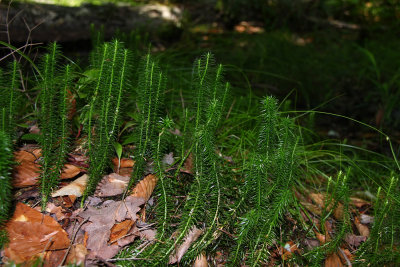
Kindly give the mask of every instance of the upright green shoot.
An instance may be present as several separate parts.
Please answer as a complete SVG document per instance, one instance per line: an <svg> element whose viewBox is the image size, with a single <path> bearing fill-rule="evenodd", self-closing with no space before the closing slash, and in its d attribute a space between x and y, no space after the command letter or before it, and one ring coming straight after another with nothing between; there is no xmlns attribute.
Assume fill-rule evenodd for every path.
<svg viewBox="0 0 400 267"><path fill-rule="evenodd" d="M39 124L41 132L40 143L42 150L42 158L41 167L42 171L40 177L40 184L42 199L42 208L45 208L51 192L58 183L59 179L65 160L68 148L69 125L67 117L69 108L68 105L68 90L70 90L72 75L71 67L67 65L62 72L58 69L59 49L56 43L51 43L48 48L48 53L44 55L41 64L41 69L43 73L42 89L39 96L40 101ZM61 91L59 84L62 84Z"/></svg>
<svg viewBox="0 0 400 267"><path fill-rule="evenodd" d="M9 142L9 137L4 131L0 130L0 249L2 248L7 239L6 233L3 229L5 223L10 216L12 197L11 172L13 155L10 140Z"/></svg>
<svg viewBox="0 0 400 267"><path fill-rule="evenodd" d="M130 85L129 81L131 69L131 57L129 51L123 47L123 44L117 40L110 43L104 43L94 56L93 66L97 71L96 81L92 93L92 98L90 102L87 116L88 118L86 125L88 149L90 159L89 176L87 187L83 195L82 202L91 194L93 193L98 183L101 179L109 158L113 143L117 134L119 127L119 121L121 117L121 112L123 108L123 98Z"/></svg>

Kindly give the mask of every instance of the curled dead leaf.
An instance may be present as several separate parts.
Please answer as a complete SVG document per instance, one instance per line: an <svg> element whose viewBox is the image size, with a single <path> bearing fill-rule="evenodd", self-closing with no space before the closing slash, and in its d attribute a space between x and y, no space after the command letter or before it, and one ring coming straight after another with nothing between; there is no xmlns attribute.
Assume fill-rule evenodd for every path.
<svg viewBox="0 0 400 267"><path fill-rule="evenodd" d="M129 182L130 178L126 176L122 176L116 173L112 173L103 177L103 178L99 184L96 189L95 195L101 197L105 197L118 195L123 193L125 190Z"/></svg>
<svg viewBox="0 0 400 267"><path fill-rule="evenodd" d="M355 225L361 236L363 236L368 237L370 234L369 228L365 225L362 224L358 218L359 217L355 217L354 221Z"/></svg>
<svg viewBox="0 0 400 267"><path fill-rule="evenodd" d="M137 184L133 190L131 195L129 196L142 198L146 201L149 199L157 183L158 179L154 174L149 174L142 180Z"/></svg>
<svg viewBox="0 0 400 267"><path fill-rule="evenodd" d="M109 244L111 244L113 243L124 236L129 232L132 227L134 223L134 221L128 219L114 225L111 229L110 237L109 240Z"/></svg>
<svg viewBox="0 0 400 267"><path fill-rule="evenodd" d="M202 252L196 259L193 265L193 267L208 267L207 257L206 256L204 252Z"/></svg>
<svg viewBox="0 0 400 267"><path fill-rule="evenodd" d="M120 163L119 165L119 162L118 158L116 158L116 157L112 159L112 162L115 167L118 167L118 164L120 168L133 168L135 161L131 159L127 158L121 158Z"/></svg>
<svg viewBox="0 0 400 267"><path fill-rule="evenodd" d="M66 263L69 264L74 264L78 266L83 266L85 261L86 256L88 253L87 249L86 248L83 244L75 244L71 249L66 259Z"/></svg>
<svg viewBox="0 0 400 267"><path fill-rule="evenodd" d="M179 262L182 258L193 242L195 242L198 238L203 232L203 230L193 227L186 235L183 243L179 246L174 253L170 255L169 262L169 264L173 264Z"/></svg>
<svg viewBox="0 0 400 267"><path fill-rule="evenodd" d="M328 256L325 261L325 267L340 267L344 266L341 261L339 255L338 257L337 253L333 253L329 255Z"/></svg>
<svg viewBox="0 0 400 267"><path fill-rule="evenodd" d="M359 236L352 234L347 234L344 239L349 245L356 248L360 246L361 244L362 243L366 241L367 237L363 236Z"/></svg>
<svg viewBox="0 0 400 267"><path fill-rule="evenodd" d="M294 242L290 241L283 245L285 246L280 248L280 254L282 259L285 260L290 259L288 258L292 257L292 254L298 251L298 247L297 246Z"/></svg>
<svg viewBox="0 0 400 267"><path fill-rule="evenodd" d="M76 176L80 173L81 173L81 169L78 167L74 165L70 164L66 164L65 163L64 168L61 174L61 179L68 179L72 178Z"/></svg>
<svg viewBox="0 0 400 267"><path fill-rule="evenodd" d="M14 153L14 159L17 164L13 167L13 187L17 188L21 188L38 184L38 179L40 175L40 170L39 159L41 156L41 149L37 148L28 147ZM74 165L70 164L65 164L63 171L61 175L61 179L67 179L72 178L79 174L82 170L78 167Z"/></svg>
<svg viewBox="0 0 400 267"><path fill-rule="evenodd" d="M322 245L326 243L326 242L331 240L330 236L329 235L329 234L324 235L324 234L319 233L318 231L314 230L316 237L320 243Z"/></svg>
<svg viewBox="0 0 400 267"><path fill-rule="evenodd" d="M83 196L82 195L86 187L88 176L89 175L85 174L83 175L72 182L68 185L58 190L52 194L52 197L55 197L69 195L74 195L77 197Z"/></svg>
<svg viewBox="0 0 400 267"><path fill-rule="evenodd" d="M313 193L309 194L310 198L321 208L324 208L325 206L325 202L326 196L325 194L317 193ZM339 220L343 218L343 204L340 203L339 202L333 211L333 213L334 217ZM329 211L333 208L333 204L334 200L332 200L331 203L330 202L326 208L328 212Z"/></svg>
<svg viewBox="0 0 400 267"><path fill-rule="evenodd" d="M301 202L301 203L307 210L316 215L319 215L319 217L322 213L321 209L317 206L311 203L305 202Z"/></svg>
<svg viewBox="0 0 400 267"><path fill-rule="evenodd" d="M10 241L5 248L4 253L5 257L17 263L27 262L36 257L44 251L65 249L69 246L70 242L67 234L55 220L51 216L44 215L37 211L22 203L17 203L15 211L13 216L6 226Z"/></svg>
<svg viewBox="0 0 400 267"><path fill-rule="evenodd" d="M21 150L14 153L14 159L17 164L13 167L13 187L17 188L21 188L37 184L38 179L40 171L40 165L38 164L38 160L41 155L41 150L36 148L36 149L29 148L28 150Z"/></svg>

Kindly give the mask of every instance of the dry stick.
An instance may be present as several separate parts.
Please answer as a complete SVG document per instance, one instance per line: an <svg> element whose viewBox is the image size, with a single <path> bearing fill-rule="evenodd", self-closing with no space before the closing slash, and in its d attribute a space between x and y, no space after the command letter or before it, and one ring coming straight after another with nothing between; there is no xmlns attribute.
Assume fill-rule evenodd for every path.
<svg viewBox="0 0 400 267"><path fill-rule="evenodd" d="M342 255L346 261L347 265L351 267L352 265L350 261L342 249L339 247L339 250Z"/></svg>
<svg viewBox="0 0 400 267"><path fill-rule="evenodd" d="M72 238L69 246L62 260L60 265L64 265L64 263L67 257L72 246L77 234L79 230L82 226L84 223L88 221L90 217L88 218L83 220L78 226L78 227L73 235L73 238Z"/></svg>
<svg viewBox="0 0 400 267"><path fill-rule="evenodd" d="M233 100L231 105L228 111L226 117L226 121L229 117L231 112L236 101L236 98L233 99L235 100Z"/></svg>
<svg viewBox="0 0 400 267"><path fill-rule="evenodd" d="M40 45L44 43L31 43L33 44L24 45L20 47L15 50L11 50L13 51L11 52L10 53L6 55L1 58L0 57L0 61L1 61L10 56L11 55L15 56L14 55L14 53L22 49L27 46L31 46Z"/></svg>

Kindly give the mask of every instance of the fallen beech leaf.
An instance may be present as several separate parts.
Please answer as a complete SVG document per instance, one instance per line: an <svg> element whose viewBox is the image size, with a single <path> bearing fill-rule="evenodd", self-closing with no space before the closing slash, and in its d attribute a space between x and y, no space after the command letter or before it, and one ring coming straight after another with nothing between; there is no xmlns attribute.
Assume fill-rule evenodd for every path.
<svg viewBox="0 0 400 267"><path fill-rule="evenodd" d="M321 209L317 206L311 203L305 202L301 202L301 206L302 204L307 210L316 215L319 215L319 217L322 213Z"/></svg>
<svg viewBox="0 0 400 267"><path fill-rule="evenodd" d="M339 255L338 257L337 253L333 253L329 255L328 256L325 261L325 267L340 267L344 266L341 261Z"/></svg>
<svg viewBox="0 0 400 267"><path fill-rule="evenodd" d="M193 267L208 267L207 257L206 256L204 252L202 252L196 259L193 265Z"/></svg>
<svg viewBox="0 0 400 267"><path fill-rule="evenodd" d="M74 195L77 197L83 196L82 195L86 187L88 176L89 175L85 174L78 178L68 185L58 190L52 194L52 197L55 197L69 195Z"/></svg>
<svg viewBox="0 0 400 267"><path fill-rule="evenodd" d="M375 217L364 214L361 214L360 217L360 222L363 224L370 224L374 222L374 218Z"/></svg>
<svg viewBox="0 0 400 267"><path fill-rule="evenodd" d="M36 255L48 250L58 250L68 248L70 241L67 234L55 220L49 216L42 214L26 205L18 202L13 216L6 226L10 241L5 248L4 253L5 257L17 263L21 263L26 262L36 257Z"/></svg>
<svg viewBox="0 0 400 267"><path fill-rule="evenodd" d="M38 179L40 171L40 166L37 161L41 154L41 149L31 149L29 150L21 150L14 153L14 159L17 164L13 167L13 187L20 188L29 186L37 184Z"/></svg>
<svg viewBox="0 0 400 267"><path fill-rule="evenodd" d="M325 206L325 199L326 195L319 193L311 193L309 196L320 208L324 208ZM339 220L343 218L343 205L340 203L339 202L333 212L334 217ZM329 211L332 209L333 205L333 199L331 204L330 202L329 204L326 208L328 212Z"/></svg>
<svg viewBox="0 0 400 267"><path fill-rule="evenodd" d="M70 164L66 164L65 163L64 168L61 174L61 179L68 179L72 178L76 176L80 173L81 173L81 169L78 167L74 165Z"/></svg>
<svg viewBox="0 0 400 267"><path fill-rule="evenodd" d="M294 242L290 241L286 243L285 246L280 248L280 254L283 260L286 260L290 258L294 252L298 251L298 247L297 246Z"/></svg>
<svg viewBox="0 0 400 267"><path fill-rule="evenodd" d="M369 228L366 226L360 223L360 219L359 221L358 217L355 217L354 221L355 225L361 236L363 236L368 237L370 234Z"/></svg>
<svg viewBox="0 0 400 267"><path fill-rule="evenodd" d="M309 248L311 249L319 246L320 244L320 242L316 239L307 239L306 238L305 243L308 247Z"/></svg>
<svg viewBox="0 0 400 267"><path fill-rule="evenodd" d="M350 204L356 206L358 208L360 208L366 205L371 205L370 203L362 199L354 197L350 197Z"/></svg>
<svg viewBox="0 0 400 267"><path fill-rule="evenodd" d="M322 246L324 244L328 241L330 241L330 238L329 234L324 235L320 233L315 230L314 231L316 235L316 237Z"/></svg>
<svg viewBox="0 0 400 267"><path fill-rule="evenodd" d="M186 158L182 171L190 174L193 174L193 167L194 169L193 160L193 155L191 152L187 158Z"/></svg>
<svg viewBox="0 0 400 267"><path fill-rule="evenodd" d="M68 162L72 164L73 165L84 168L88 168L89 166L87 162L89 161L88 157L84 155L80 154L69 153L68 156Z"/></svg>
<svg viewBox="0 0 400 267"><path fill-rule="evenodd" d="M86 256L88 253L87 249L86 248L83 244L75 244L71 249L66 259L66 263L69 264L74 264L80 266L84 264Z"/></svg>
<svg viewBox="0 0 400 267"><path fill-rule="evenodd" d="M119 164L119 162L118 157L117 159L116 157L112 159L112 162L115 167L119 167L117 166L119 165L120 168L133 168L135 161L131 159L127 158L121 158L120 165Z"/></svg>
<svg viewBox="0 0 400 267"><path fill-rule="evenodd" d="M46 207L46 211L50 213L55 214L57 221L59 221L65 218L65 216L62 211L63 211L62 207L54 205L54 203L49 202Z"/></svg>
<svg viewBox="0 0 400 267"><path fill-rule="evenodd" d="M54 267L59 266L63 263L61 263L65 255L66 251L66 249L62 249L64 250L57 250L47 251L37 254L37 258L41 258L41 259L43 263L42 267ZM28 263L30 267L30 265L32 263ZM27 265L22 265L25 266Z"/></svg>
<svg viewBox="0 0 400 267"><path fill-rule="evenodd" d="M175 161L173 154L173 152L171 152L169 153L164 155L162 160L162 164L166 167L168 167L172 165Z"/></svg>
<svg viewBox="0 0 400 267"><path fill-rule="evenodd" d="M40 169L39 160L38 160L41 156L41 149L29 147L25 148L25 150L21 150L14 153L14 159L17 164L13 167L13 187L17 188L21 188L38 184L38 179L40 175ZM80 168L70 164L65 164L64 169L61 175L61 179L68 179L74 177L82 171Z"/></svg>
<svg viewBox="0 0 400 267"><path fill-rule="evenodd" d="M361 244L362 243L366 241L367 237L363 236L359 236L352 234L347 234L344 239L349 245L356 248L360 246Z"/></svg>
<svg viewBox="0 0 400 267"><path fill-rule="evenodd" d="M95 194L95 196L104 197L114 196L117 195L122 194L125 190L129 182L130 178L126 176L122 176L116 173L112 173L103 177L103 178L97 187Z"/></svg>
<svg viewBox="0 0 400 267"><path fill-rule="evenodd" d="M60 198L62 199L62 203L64 207L68 208L72 207L77 197L74 195L71 195L67 196L61 196Z"/></svg>
<svg viewBox="0 0 400 267"><path fill-rule="evenodd" d="M169 259L169 264L173 264L179 262L189 248L192 243L196 241L199 236L203 233L203 230L198 229L195 226L186 234L184 242L176 249L175 253L171 254L170 258Z"/></svg>
<svg viewBox="0 0 400 267"><path fill-rule="evenodd" d="M128 219L114 225L111 229L110 237L109 240L109 244L111 244L115 242L117 240L124 236L129 232L132 227L134 223L134 221Z"/></svg>
<svg viewBox="0 0 400 267"><path fill-rule="evenodd" d="M144 199L131 197L129 196L123 201L106 201L98 208L90 206L84 211L77 215L89 221L82 226L82 229L86 232L88 237L87 242L87 247L90 251L87 258L94 259L97 257L105 260L114 257L118 252L121 246L119 244L125 245L133 241L135 236L133 235L119 240L110 245L108 244L113 226L117 223L117 224L128 219L132 221L132 223L136 221L137 216L136 215L141 208L139 207L145 203Z"/></svg>
<svg viewBox="0 0 400 267"><path fill-rule="evenodd" d="M118 174L122 176L124 176L131 177L132 171L133 173L133 168L120 168Z"/></svg>
<svg viewBox="0 0 400 267"><path fill-rule="evenodd" d="M142 198L146 201L149 199L156 185L158 178L153 174L149 174L142 180L137 184L133 190L131 195L129 196Z"/></svg>

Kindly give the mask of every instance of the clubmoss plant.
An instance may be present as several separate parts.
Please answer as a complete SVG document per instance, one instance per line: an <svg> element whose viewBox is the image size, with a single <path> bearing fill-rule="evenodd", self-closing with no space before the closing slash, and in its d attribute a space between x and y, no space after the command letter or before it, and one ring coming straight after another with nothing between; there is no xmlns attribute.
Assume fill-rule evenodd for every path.
<svg viewBox="0 0 400 267"><path fill-rule="evenodd" d="M156 132L159 116L160 109L162 105L165 85L165 78L157 63L151 58L150 54L147 54L141 63L141 70L139 73L139 81L136 89L138 98L137 104L139 109L139 126L136 135L138 139L136 143L137 147L134 154L135 158L135 163L128 188L129 191L134 184L143 177L146 165L155 156L154 147L151 143L157 140Z"/></svg>
<svg viewBox="0 0 400 267"><path fill-rule="evenodd" d="M51 43L48 48L48 53L44 55L41 64L43 80L41 84L42 89L39 96L40 101L39 124L41 132L40 143L42 150L42 158L41 167L40 184L42 199L42 208L45 208L50 194L59 181L59 177L63 167L68 149L69 123L67 118L69 109L68 104L68 91L71 85L72 75L71 67L68 65L60 72L58 62L60 57L59 48L56 43Z"/></svg>
<svg viewBox="0 0 400 267"><path fill-rule="evenodd" d="M399 211L400 209L400 195L398 189L398 178L394 174L388 183L384 188L380 187L379 186L374 205L374 220L369 238L361 247L358 252L358 255L361 262L365 261L376 264L400 263L400 252L395 249L395 246L400 243L399 235L400 231L399 223L400 215Z"/></svg>
<svg viewBox="0 0 400 267"><path fill-rule="evenodd" d="M261 125L256 152L252 155L246 176L245 193L239 204L239 208L247 210L243 215L238 226L237 240L237 244L231 255L231 264L234 266L240 263L244 258L247 265L255 266L259 265L261 260L265 260L268 256L268 247L275 238L275 229L279 224L286 209L293 200L292 189L293 182L296 176L296 171L298 164L297 154L298 146L298 138L294 130L295 128L292 120L288 118L279 118L277 111L277 101L272 97L268 97L263 100L263 110L261 118Z"/></svg>
<svg viewBox="0 0 400 267"><path fill-rule="evenodd" d="M0 130L7 134L11 140L15 137L15 119L18 92L17 90L19 82L18 67L17 61L13 61L10 65L9 69L10 73L7 75L3 75L3 73L0 73L0 96L1 94L0 103Z"/></svg>
<svg viewBox="0 0 400 267"><path fill-rule="evenodd" d="M12 166L12 158L13 156L10 142L9 137L4 131L0 130L0 249L2 248L4 243L7 241L6 232L2 229L8 217L9 219L12 200L11 170Z"/></svg>
<svg viewBox="0 0 400 267"><path fill-rule="evenodd" d="M199 240L185 256L183 262L189 262L195 259L204 248L208 246L213 239L212 234L215 231L221 203L220 204L221 194L219 176L214 140L216 131L225 103L226 96L229 88L229 84L224 84L222 80L222 64L215 68L213 56L208 53L194 62L192 86L196 93L194 108L195 117L193 123L192 145L189 151L193 152L194 162L194 180L189 190L189 195L185 202L180 223L178 229L178 235L174 240L170 239L165 240L164 244L160 245L154 265L167 264L170 255L194 226L199 226L200 222L205 224L204 233ZM186 158L184 151L184 143L182 143L182 158Z"/></svg>
<svg viewBox="0 0 400 267"><path fill-rule="evenodd" d="M90 159L89 176L87 187L83 195L82 202L91 194L92 194L101 178L107 164L112 149L112 145L118 132L124 96L130 85L129 81L131 68L130 70L131 59L129 51L123 47L123 44L117 40L110 43L104 43L98 51L92 58L93 68L97 70L97 75L88 109L86 128L87 136L88 151Z"/></svg>

